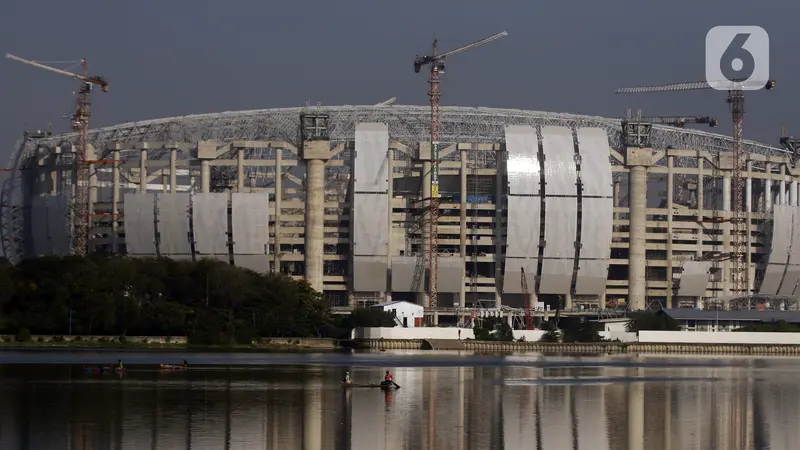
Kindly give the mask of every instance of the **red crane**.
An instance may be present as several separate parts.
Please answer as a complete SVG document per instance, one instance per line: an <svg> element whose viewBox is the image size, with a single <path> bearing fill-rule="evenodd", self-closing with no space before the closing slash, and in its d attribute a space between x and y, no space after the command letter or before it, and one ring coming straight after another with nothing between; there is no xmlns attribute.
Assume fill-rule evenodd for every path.
<svg viewBox="0 0 800 450"><path fill-rule="evenodd" d="M429 216L429 240L428 259L430 307L436 309L438 297L438 246L439 190L439 153L441 122L440 117L440 77L445 71L445 59L456 54L478 47L507 35L505 31L444 53L438 53L438 40L434 39L432 55L417 56L414 61L414 67L415 73L419 73L423 66L430 66L430 88L428 94L430 98L431 110L431 198L422 200L429 200L428 212Z"/></svg>
<svg viewBox="0 0 800 450"><path fill-rule="evenodd" d="M751 251L747 248L747 239L745 233L749 233L749 224L744 224L745 218L743 209L744 201L743 197L744 183L742 173L746 168L746 159L743 148L744 91L740 88L728 90L727 102L731 107L735 148L732 174L731 178L733 195L731 204L732 216L729 220L732 224L733 266L731 274L734 280L735 292L744 294L749 288L749 270L745 265L745 252ZM666 92L711 89L711 85L705 81L699 82L686 82L663 85L625 88L617 89L614 93L635 93ZM764 88L770 90L776 86L775 80L770 80L765 83Z"/></svg>
<svg viewBox="0 0 800 450"><path fill-rule="evenodd" d="M90 229L89 204L90 200L89 169L89 164L96 161L89 161L88 152L88 135L91 113L91 90L94 85L100 86L103 92L108 92L108 82L102 77L88 75L88 65L86 59L81 60L83 74L77 74L48 66L38 62L32 61L9 54L5 54L6 58L39 68L54 73L72 78L80 81L75 111L71 117L73 131L80 133L76 165L77 172L76 197L73 203L73 211L75 247L75 253L82 256L86 255L87 251Z"/></svg>

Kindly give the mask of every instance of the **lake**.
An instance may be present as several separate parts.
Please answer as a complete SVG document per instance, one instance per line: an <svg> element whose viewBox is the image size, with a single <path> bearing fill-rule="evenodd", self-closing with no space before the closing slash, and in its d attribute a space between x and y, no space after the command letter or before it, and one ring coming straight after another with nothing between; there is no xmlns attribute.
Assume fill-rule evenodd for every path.
<svg viewBox="0 0 800 450"><path fill-rule="evenodd" d="M675 450L796 449L800 444L800 358L633 355L572 356L531 354L495 355L425 351L393 351L370 353L225 353L168 351L28 350L0 350L0 449L132 449L408 450L415 449L500 449ZM349 370L356 383L377 383L388 368L401 389L341 388L340 379ZM121 358L126 368L125 373L85 373L83 364L113 365ZM162 371L155 369L160 363L177 364L186 359L190 365L189 371Z"/></svg>

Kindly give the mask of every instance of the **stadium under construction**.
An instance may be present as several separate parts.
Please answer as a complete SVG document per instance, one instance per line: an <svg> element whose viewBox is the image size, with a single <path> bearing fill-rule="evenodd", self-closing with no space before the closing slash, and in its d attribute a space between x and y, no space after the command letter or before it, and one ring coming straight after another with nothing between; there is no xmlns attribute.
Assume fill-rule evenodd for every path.
<svg viewBox="0 0 800 450"><path fill-rule="evenodd" d="M788 139L781 148L745 141L744 193L746 292L739 291L731 278L733 138L690 129L609 118L530 111L481 108L442 107L438 215L437 313L449 315L464 308L521 310L527 308L576 310L693 307L795 309L800 289L800 172ZM337 308L404 299L430 307L428 232L431 165L430 107L381 105L274 109L187 116L123 124L89 131L89 176L84 185L76 173L79 133L59 135L26 133L14 152L2 193L2 240L5 256L13 262L37 255L74 253L75 244L73 197L82 189L88 190L89 251L187 259L214 258L261 272L279 271L306 280Z"/></svg>

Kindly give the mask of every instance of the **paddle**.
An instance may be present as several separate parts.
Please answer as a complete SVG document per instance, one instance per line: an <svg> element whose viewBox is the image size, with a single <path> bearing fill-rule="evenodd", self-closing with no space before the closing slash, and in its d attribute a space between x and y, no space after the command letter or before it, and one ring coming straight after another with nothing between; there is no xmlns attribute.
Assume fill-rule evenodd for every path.
<svg viewBox="0 0 800 450"><path fill-rule="evenodd" d="M392 381L393 385L394 383L395 388L398 388L399 390L400 387L396 382Z"/></svg>

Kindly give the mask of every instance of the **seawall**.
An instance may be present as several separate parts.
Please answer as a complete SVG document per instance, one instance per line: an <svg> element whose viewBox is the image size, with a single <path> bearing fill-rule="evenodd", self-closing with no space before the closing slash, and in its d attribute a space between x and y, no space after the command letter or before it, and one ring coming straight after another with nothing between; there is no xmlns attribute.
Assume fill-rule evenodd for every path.
<svg viewBox="0 0 800 450"><path fill-rule="evenodd" d="M389 350L401 349L426 350L461 350L483 352L528 352L584 354L601 353L660 353L683 354L731 354L754 355L800 355L800 345L725 344L685 344L621 343L555 343L476 341L472 340L452 341L452 346L447 345L448 341L438 340L432 346L428 340L422 339L395 340L379 339L356 339L354 342L358 348Z"/></svg>

